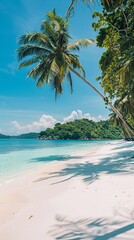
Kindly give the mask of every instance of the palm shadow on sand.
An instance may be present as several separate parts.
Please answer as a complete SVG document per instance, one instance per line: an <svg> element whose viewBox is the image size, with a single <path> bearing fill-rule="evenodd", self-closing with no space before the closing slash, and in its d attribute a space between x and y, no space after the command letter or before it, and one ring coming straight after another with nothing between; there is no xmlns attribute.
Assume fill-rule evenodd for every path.
<svg viewBox="0 0 134 240"><path fill-rule="evenodd" d="M121 149L123 150L119 152L116 152L110 156L106 157L100 157L100 158L99 162L95 163L87 161L89 157L93 157L92 155L87 157L85 157L85 162L81 163L67 164L66 167L59 171L55 172L50 172L48 177L47 178L43 178L43 177L35 181L41 181L52 178L52 179L57 178L55 179L59 178L57 182L54 182L50 184L55 184L64 182L76 177L80 176L84 183L89 184L93 183L94 181L99 179L103 173L108 174L127 174L134 173L134 151L130 150L126 150ZM77 158L75 159L79 159L79 157Z"/></svg>
<svg viewBox="0 0 134 240"><path fill-rule="evenodd" d="M49 232L50 235L56 240L85 240L104 240L113 239L117 236L119 236L125 232L125 236L129 231L134 229L134 224L131 218L131 222L127 223L126 221L111 221L107 219L100 218L94 219L89 218L89 219L72 220L68 220L68 218L66 217L56 216L56 220L57 224L53 226Z"/></svg>
<svg viewBox="0 0 134 240"><path fill-rule="evenodd" d="M74 159L78 159L83 158L79 156L67 155L50 155L50 156L35 158L31 159L30 162L44 162L59 161L65 161Z"/></svg>

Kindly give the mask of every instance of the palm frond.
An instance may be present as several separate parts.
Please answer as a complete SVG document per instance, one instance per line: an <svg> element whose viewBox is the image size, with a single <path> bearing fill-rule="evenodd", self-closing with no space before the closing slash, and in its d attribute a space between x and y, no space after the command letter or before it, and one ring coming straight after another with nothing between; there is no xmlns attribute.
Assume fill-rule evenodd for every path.
<svg viewBox="0 0 134 240"><path fill-rule="evenodd" d="M43 86L45 82L46 72L43 71L37 81L36 86L36 87L40 87Z"/></svg>
<svg viewBox="0 0 134 240"><path fill-rule="evenodd" d="M33 45L30 45L26 44L28 45L23 45L19 48L18 49L17 51L18 55L18 60L21 60L25 57L32 55L42 56L48 54L50 51L47 49L43 47L36 45L37 46Z"/></svg>
<svg viewBox="0 0 134 240"><path fill-rule="evenodd" d="M56 63L55 59L51 60L51 62L47 64L47 69L45 79L46 77L46 83L48 84L53 81L54 77L55 79L55 76L59 74L59 68L57 64Z"/></svg>
<svg viewBox="0 0 134 240"><path fill-rule="evenodd" d="M70 14L74 14L75 4L79 3L80 2L84 3L85 4L90 8L90 3L95 2L97 2L97 0L71 0L71 2L67 10L66 17L68 18L72 15ZM113 4L113 0L105 0L107 1L102 0L102 1L105 5L105 1L107 5L110 6L110 4Z"/></svg>
<svg viewBox="0 0 134 240"><path fill-rule="evenodd" d="M40 41L41 44L44 43L44 40L42 35L38 32L33 32L35 33L28 33L21 35L18 41L18 44L22 45L23 44L29 44L30 42L30 44L34 43L38 43L38 45Z"/></svg>
<svg viewBox="0 0 134 240"><path fill-rule="evenodd" d="M42 74L43 70L45 73L45 70L46 66L45 68L46 63L44 61L40 63L35 67L31 70L29 72L27 75L27 78L31 77L35 79Z"/></svg>
<svg viewBox="0 0 134 240"><path fill-rule="evenodd" d="M38 57L34 57L21 63L18 68L18 69L22 69L21 68L29 66L38 62L42 59L41 58L39 55Z"/></svg>
<svg viewBox="0 0 134 240"><path fill-rule="evenodd" d="M55 30L53 26L51 26L51 25L48 21L44 21L41 26L41 30L44 35L49 39L49 41L54 49L55 47L56 49L56 45L58 34L57 36L56 28Z"/></svg>
<svg viewBox="0 0 134 240"><path fill-rule="evenodd" d="M86 77L85 71L81 64L80 65L80 61L78 59L77 55L71 54L69 54L69 56L71 63L70 61L70 66L74 68L75 69L76 69L82 73L84 77L85 75Z"/></svg>
<svg viewBox="0 0 134 240"><path fill-rule="evenodd" d="M23 45L32 44L44 47L48 49L48 50L52 50L53 48L53 47L50 42L48 38L44 35L38 32L33 32L35 33L27 33L23 35L21 35L18 41L19 46L20 45Z"/></svg>
<svg viewBox="0 0 134 240"><path fill-rule="evenodd" d="M94 43L95 43L95 41L91 39L87 38L82 38L74 42L68 44L67 49L71 51L72 49L72 51L76 50L80 50L81 47L86 47Z"/></svg>
<svg viewBox="0 0 134 240"><path fill-rule="evenodd" d="M67 79L68 79L71 92L72 94L73 90L73 86L72 77L70 71L68 71L67 75Z"/></svg>

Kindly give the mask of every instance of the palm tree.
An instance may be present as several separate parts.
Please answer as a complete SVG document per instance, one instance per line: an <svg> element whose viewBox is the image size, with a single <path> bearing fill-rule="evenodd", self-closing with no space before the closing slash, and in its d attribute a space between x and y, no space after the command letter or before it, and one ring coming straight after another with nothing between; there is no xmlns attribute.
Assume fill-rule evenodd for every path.
<svg viewBox="0 0 134 240"><path fill-rule="evenodd" d="M114 104L115 108L118 108L120 113L128 118L130 114L133 118L134 117L133 112L134 114L134 105L132 103L131 99L128 99L128 95L125 94L125 91L122 96L116 100ZM125 137L125 139L129 139L129 135L128 134L125 126L121 120L118 115L115 114L115 112L112 112L110 115L110 121L114 123L116 123L117 126L121 126L122 129ZM128 125L131 130L133 131L133 129L131 125L127 122Z"/></svg>
<svg viewBox="0 0 134 240"><path fill-rule="evenodd" d="M41 86L44 84L50 84L52 85L56 95L61 94L63 90L62 85L64 80L68 78L70 85L72 91L72 80L71 71L75 74L82 80L91 87L105 100L105 96L98 90L89 82L85 78L85 72L78 59L78 55L74 54L74 51L80 50L80 47L86 47L94 42L94 41L88 38L84 38L70 43L69 41L71 38L68 29L69 25L68 20L56 15L55 9L53 11L47 14L47 20L43 21L41 28L41 32L27 33L23 35L19 38L19 43L21 46L17 49L18 55L18 60L21 60L26 57L33 56L23 62L19 65L19 69L34 64L33 69L29 71L27 77L31 77L36 80L37 78L37 87ZM130 138L133 132L124 120L122 116L116 108L107 100L107 102L115 113L116 113L125 125L128 132ZM84 75L82 76L77 70L81 72Z"/></svg>
<svg viewBox="0 0 134 240"><path fill-rule="evenodd" d="M121 120L118 115L115 114L115 112L112 112L110 115L109 113L110 119L111 122L116 124L118 126L122 128L123 133L126 140L131 140L133 139L129 137L131 136L129 136L126 128ZM131 128L131 127L129 124L130 128Z"/></svg>

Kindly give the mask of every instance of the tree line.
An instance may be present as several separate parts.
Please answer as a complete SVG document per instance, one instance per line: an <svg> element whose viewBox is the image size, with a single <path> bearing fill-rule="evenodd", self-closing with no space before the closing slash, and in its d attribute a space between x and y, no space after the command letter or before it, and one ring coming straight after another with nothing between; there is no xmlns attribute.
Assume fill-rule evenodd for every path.
<svg viewBox="0 0 134 240"><path fill-rule="evenodd" d="M121 139L123 138L123 134L121 128L112 123L108 120L105 121L95 122L91 120L85 119L79 119L81 120L76 120L71 122L63 123L65 124L58 123L53 127L55 128L49 128L44 131L41 131L40 135L39 133L39 139L50 140L94 140L117 139Z"/></svg>

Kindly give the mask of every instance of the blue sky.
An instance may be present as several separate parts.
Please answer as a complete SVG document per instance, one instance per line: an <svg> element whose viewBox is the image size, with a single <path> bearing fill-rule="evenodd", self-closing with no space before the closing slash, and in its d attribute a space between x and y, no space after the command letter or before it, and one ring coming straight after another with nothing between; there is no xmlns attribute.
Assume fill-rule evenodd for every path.
<svg viewBox="0 0 134 240"><path fill-rule="evenodd" d="M71 119L72 120L76 118L86 117L96 119L101 115L102 117L107 118L109 111L105 109L105 105L99 96L91 89L73 74L73 94L70 93L68 84L65 81L64 88L64 93L55 101L54 93L49 85L41 88L36 88L35 83L32 79L26 79L27 69L17 70L18 63L17 59L16 50L18 46L17 41L20 35L26 32L39 31L41 22L45 18L45 14L50 11L55 7L58 14L64 16L68 5L70 1L64 0L5 0L1 0L0 5L1 36L0 41L1 52L0 57L0 132L7 134L16 134L31 131L39 131L44 128L53 126L54 123L58 121L64 122ZM74 40L84 37L88 37L94 39L96 34L91 27L92 20L91 16L92 12L82 4L77 6L74 17L70 21L71 25L70 28L70 33ZM80 60L83 66L86 71L87 79L93 83L98 89L101 89L99 83L94 79L100 74L98 62L103 50L96 47L96 46L92 46L87 49L80 50ZM92 10L97 10L99 7L92 6Z"/></svg>

